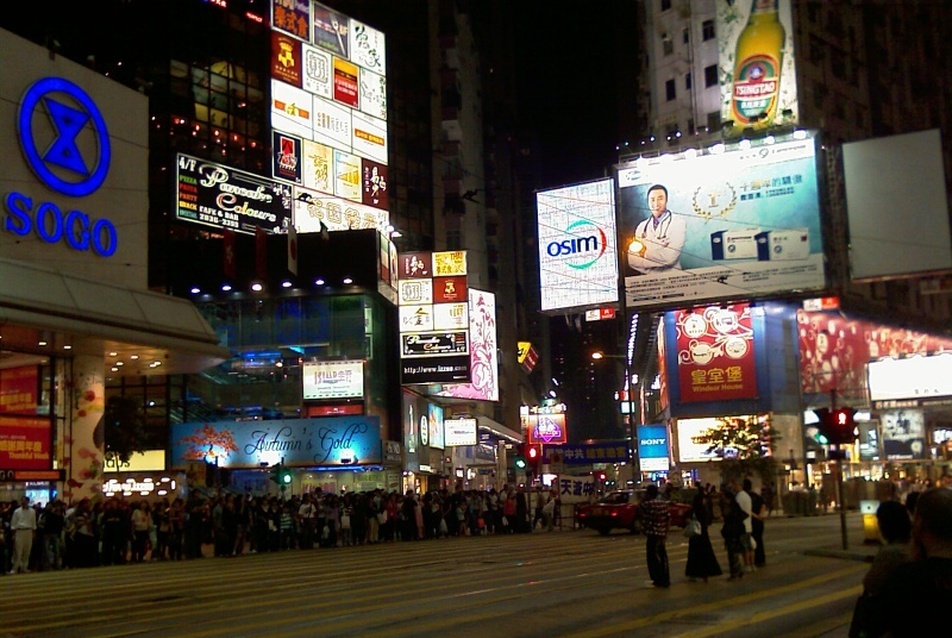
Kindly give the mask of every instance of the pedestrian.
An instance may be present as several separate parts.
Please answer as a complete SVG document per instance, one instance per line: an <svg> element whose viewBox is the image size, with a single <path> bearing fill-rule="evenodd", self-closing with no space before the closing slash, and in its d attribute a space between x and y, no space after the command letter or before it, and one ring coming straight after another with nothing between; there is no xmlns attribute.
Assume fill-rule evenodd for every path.
<svg viewBox="0 0 952 638"><path fill-rule="evenodd" d="M724 486L723 491L723 524L721 530L721 534L724 539L726 551L728 555L730 575L729 580L737 580L743 577L744 571L743 561L744 547L741 539L745 534L744 520L748 517L739 504L734 493L729 486Z"/></svg>
<svg viewBox="0 0 952 638"><path fill-rule="evenodd" d="M690 537L685 571L685 575L692 581L701 578L706 584L709 578L719 576L723 573L713 549L709 534L709 527L712 521L708 504L709 500L703 488L699 488L692 501L692 515L700 524L700 533Z"/></svg>
<svg viewBox="0 0 952 638"><path fill-rule="evenodd" d="M149 549L149 544L150 532L152 525L152 517L149 504L146 500L142 500L137 508L132 512L131 521L133 536L132 562L142 562Z"/></svg>
<svg viewBox="0 0 952 638"><path fill-rule="evenodd" d="M765 548L763 538L765 527L765 520L768 514L768 510L764 498L758 493L752 489L751 481L748 479L744 479L744 490L749 494L751 501L751 510L750 514L751 526L751 544L753 547L753 568L759 568L766 566L765 553Z"/></svg>
<svg viewBox="0 0 952 638"><path fill-rule="evenodd" d="M755 570L754 563L754 546L752 534L753 530L752 515L753 510L751 497L749 491L751 484L750 479L743 479L743 488L738 489L736 482L732 482L732 491L735 492L735 497L741 509L747 515L744 519L744 532L741 537L741 544L743 548L743 553L742 555L744 567L747 572L751 572Z"/></svg>
<svg viewBox="0 0 952 638"><path fill-rule="evenodd" d="M13 511L10 524L11 530L14 535L14 549L11 574L19 572L24 573L30 573L29 562L34 537L37 527L36 511L29 506L29 498L25 496L21 498L20 507Z"/></svg>
<svg viewBox="0 0 952 638"><path fill-rule="evenodd" d="M307 493L303 495L301 504L298 511L301 533L300 545L302 549L313 549L316 521L316 508L311 499L311 495Z"/></svg>
<svg viewBox="0 0 952 638"><path fill-rule="evenodd" d="M64 505L62 501L56 500L45 509L42 517L44 561L45 568L49 569L58 570L64 567L63 558L63 533L65 526Z"/></svg>
<svg viewBox="0 0 952 638"><path fill-rule="evenodd" d="M897 501L885 501L878 506L876 516L880 535L883 542L863 580L863 593L856 601L849 631L850 638L876 638L882 635L884 630L881 613L885 606L891 603L881 594L887 579L896 567L912 559L910 542L912 529L910 516L903 505Z"/></svg>
<svg viewBox="0 0 952 638"><path fill-rule="evenodd" d="M882 591L884 599L889 603L883 605L883 625L890 638L917 637L935 635L942 611L952 598L952 490L940 487L923 491L918 499L912 525L912 561L899 565L888 575Z"/></svg>
<svg viewBox="0 0 952 638"><path fill-rule="evenodd" d="M639 513L646 538L646 559L652 587L666 588L670 587L669 563L665 545L670 521L669 502L660 496L658 486L654 484L648 484L644 498L639 505Z"/></svg>

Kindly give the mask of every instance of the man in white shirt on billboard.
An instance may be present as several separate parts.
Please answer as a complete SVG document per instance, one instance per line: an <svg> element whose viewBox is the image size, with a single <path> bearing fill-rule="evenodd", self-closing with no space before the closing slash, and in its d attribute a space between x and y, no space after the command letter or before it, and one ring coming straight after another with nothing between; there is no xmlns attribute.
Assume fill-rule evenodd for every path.
<svg viewBox="0 0 952 638"><path fill-rule="evenodd" d="M676 215L667 208L668 194L666 187L660 184L650 186L647 195L647 203L652 215L638 224L628 246L628 262L630 268L643 274L647 274L681 268L680 258L686 236L686 223L682 215Z"/></svg>

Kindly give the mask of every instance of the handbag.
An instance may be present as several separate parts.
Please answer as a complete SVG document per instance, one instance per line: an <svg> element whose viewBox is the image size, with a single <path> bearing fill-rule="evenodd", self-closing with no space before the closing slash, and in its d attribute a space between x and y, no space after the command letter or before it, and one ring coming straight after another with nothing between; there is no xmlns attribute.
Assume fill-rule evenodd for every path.
<svg viewBox="0 0 952 638"><path fill-rule="evenodd" d="M378 523L381 524L386 524L388 519L388 515L386 510L381 510L377 515Z"/></svg>
<svg viewBox="0 0 952 638"><path fill-rule="evenodd" d="M345 514L341 516L341 529L347 530L351 528L351 519L349 515Z"/></svg>
<svg viewBox="0 0 952 638"><path fill-rule="evenodd" d="M688 521L683 531L683 535L688 538L690 538L701 534L702 530L700 522L696 517L692 516Z"/></svg>

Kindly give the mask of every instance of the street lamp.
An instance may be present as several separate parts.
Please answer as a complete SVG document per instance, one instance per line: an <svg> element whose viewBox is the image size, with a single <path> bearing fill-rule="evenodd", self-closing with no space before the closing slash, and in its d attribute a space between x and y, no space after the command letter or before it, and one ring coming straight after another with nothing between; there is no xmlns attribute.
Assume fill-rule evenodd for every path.
<svg viewBox="0 0 952 638"><path fill-rule="evenodd" d="M591 353L592 360L597 361L604 359L615 359L624 361L625 382L622 389L625 395L627 405L628 433L630 438L631 450L630 463L634 464L634 449L636 432L635 427L636 423L633 396L633 386L638 384L637 378L631 371L631 361L627 355L605 353L601 351L595 351ZM639 417L641 412L641 403L639 400Z"/></svg>

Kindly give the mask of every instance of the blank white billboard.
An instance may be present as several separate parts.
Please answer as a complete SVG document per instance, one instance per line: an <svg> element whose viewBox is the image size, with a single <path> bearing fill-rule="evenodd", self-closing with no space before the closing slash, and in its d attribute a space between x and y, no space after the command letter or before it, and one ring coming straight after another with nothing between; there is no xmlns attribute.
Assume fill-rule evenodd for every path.
<svg viewBox="0 0 952 638"><path fill-rule="evenodd" d="M619 289L615 218L614 179L608 179L574 185L536 193L539 246L541 301L541 311L553 311L618 302Z"/></svg>
<svg viewBox="0 0 952 638"><path fill-rule="evenodd" d="M932 130L849 143L843 145L843 161L849 230L851 275L854 280L900 277L952 269L952 241L950 237L949 212L939 130Z"/></svg>

